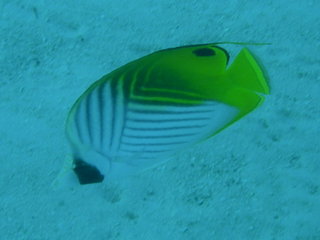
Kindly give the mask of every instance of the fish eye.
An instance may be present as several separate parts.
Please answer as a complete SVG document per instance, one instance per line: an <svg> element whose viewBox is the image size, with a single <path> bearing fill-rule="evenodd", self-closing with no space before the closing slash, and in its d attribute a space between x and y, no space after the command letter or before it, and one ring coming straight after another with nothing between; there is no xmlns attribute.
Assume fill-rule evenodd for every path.
<svg viewBox="0 0 320 240"><path fill-rule="evenodd" d="M196 55L196 56L203 57L211 56L215 56L216 54L214 50L210 48L201 48L194 50L192 53Z"/></svg>

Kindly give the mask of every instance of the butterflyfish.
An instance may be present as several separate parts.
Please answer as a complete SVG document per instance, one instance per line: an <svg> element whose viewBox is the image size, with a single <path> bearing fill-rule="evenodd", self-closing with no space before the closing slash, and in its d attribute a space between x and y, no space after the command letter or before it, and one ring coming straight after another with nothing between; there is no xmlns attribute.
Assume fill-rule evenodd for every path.
<svg viewBox="0 0 320 240"><path fill-rule="evenodd" d="M255 58L247 48L243 47L230 65L228 52L217 44L213 43L178 47L157 51L127 64L113 71L91 85L78 99L72 107L68 115L66 123L66 134L71 146L71 156L69 160L76 177L80 184L98 183L113 177L120 177L149 168L173 157L177 153L197 143L212 137L256 108L264 101L264 95L269 93L269 87L261 67Z"/></svg>

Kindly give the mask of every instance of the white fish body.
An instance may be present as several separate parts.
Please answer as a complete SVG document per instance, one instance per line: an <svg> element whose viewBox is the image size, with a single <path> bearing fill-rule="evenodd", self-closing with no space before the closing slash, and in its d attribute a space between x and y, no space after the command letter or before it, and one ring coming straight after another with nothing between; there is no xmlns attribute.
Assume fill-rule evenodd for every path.
<svg viewBox="0 0 320 240"><path fill-rule="evenodd" d="M72 150L74 170L81 184L100 182L107 179L125 176L149 168L169 159L178 152L214 135L258 106L264 99L255 92L268 93L267 86L258 66L247 50L243 50L230 69L226 70L229 58L225 50L215 45L209 44L160 51L132 62L110 73L92 85L74 104L69 114L66 125L66 131ZM239 75L248 79L237 79L236 72L241 71ZM245 65L238 68L240 63Z"/></svg>

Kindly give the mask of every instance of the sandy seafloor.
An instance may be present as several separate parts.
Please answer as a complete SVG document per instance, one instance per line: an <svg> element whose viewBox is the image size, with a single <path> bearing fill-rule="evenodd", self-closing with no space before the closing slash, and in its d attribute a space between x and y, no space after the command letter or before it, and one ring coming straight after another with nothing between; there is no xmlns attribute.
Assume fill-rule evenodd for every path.
<svg viewBox="0 0 320 240"><path fill-rule="evenodd" d="M62 0L49 1L39 0L0 0L0 240L51 240L176 239L251 239L320 240L320 54L320 1L314 0L219 1L211 0L110 1ZM53 188L52 183L59 172L69 148L64 133L64 124L68 111L76 99L92 82L121 65L159 49L184 45L218 41L271 42L270 46L248 46L260 59L268 73L271 92L262 106L243 119L213 138L183 153L175 159L135 177L118 182L84 186Z"/></svg>

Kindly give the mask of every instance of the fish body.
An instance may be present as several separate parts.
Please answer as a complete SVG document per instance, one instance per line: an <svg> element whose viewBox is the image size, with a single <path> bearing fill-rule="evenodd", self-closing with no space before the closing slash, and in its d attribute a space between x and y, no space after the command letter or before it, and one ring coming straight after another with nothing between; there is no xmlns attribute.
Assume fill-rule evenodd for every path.
<svg viewBox="0 0 320 240"><path fill-rule="evenodd" d="M66 133L72 149L73 169L81 184L101 182L106 178L119 177L146 169L171 158L178 152L208 138L213 136L250 112L260 105L264 99L264 94L269 94L269 87L260 66L247 48L243 48L230 65L228 51L214 44L202 44L161 50L131 62L113 71L91 85L80 97L71 108L66 123Z"/></svg>

